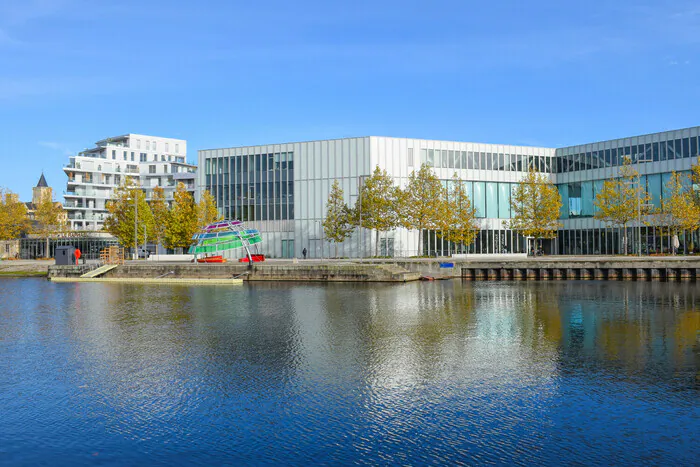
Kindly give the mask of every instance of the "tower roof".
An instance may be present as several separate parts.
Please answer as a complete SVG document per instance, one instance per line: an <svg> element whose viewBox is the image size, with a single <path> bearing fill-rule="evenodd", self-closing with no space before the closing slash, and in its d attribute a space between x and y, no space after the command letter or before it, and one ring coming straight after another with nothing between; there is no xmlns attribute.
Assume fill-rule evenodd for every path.
<svg viewBox="0 0 700 467"><path fill-rule="evenodd" d="M44 176L43 171L41 175L41 176L36 186L37 187L48 187L48 185Z"/></svg>

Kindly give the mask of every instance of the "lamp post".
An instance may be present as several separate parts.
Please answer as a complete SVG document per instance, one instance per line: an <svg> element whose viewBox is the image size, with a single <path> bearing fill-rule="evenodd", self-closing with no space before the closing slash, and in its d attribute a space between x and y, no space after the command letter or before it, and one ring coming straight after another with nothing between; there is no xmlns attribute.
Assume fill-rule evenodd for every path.
<svg viewBox="0 0 700 467"><path fill-rule="evenodd" d="M364 176L358 176L358 185L359 207L359 217L360 239L360 262L363 263L364 251L364 230L362 224L362 185Z"/></svg>
<svg viewBox="0 0 700 467"><path fill-rule="evenodd" d="M138 223L138 196L134 190L133 199L134 197L134 209L135 213L134 220L134 252L133 259L136 260L138 259L138 231L137 227Z"/></svg>
<svg viewBox="0 0 700 467"><path fill-rule="evenodd" d="M642 255L642 245L641 240L642 236L641 231L642 231L641 218L641 174L640 170L637 170L637 176L638 180L636 193L637 197L637 203L638 225L638 256L641 257ZM650 158L643 159L637 159L637 164L654 161ZM650 203L645 203L646 208ZM641 165L637 168L640 169Z"/></svg>

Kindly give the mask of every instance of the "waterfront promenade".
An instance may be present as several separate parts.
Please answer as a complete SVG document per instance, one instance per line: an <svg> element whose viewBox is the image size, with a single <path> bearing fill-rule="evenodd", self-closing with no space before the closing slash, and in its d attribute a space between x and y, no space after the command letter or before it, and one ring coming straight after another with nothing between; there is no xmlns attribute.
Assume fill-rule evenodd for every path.
<svg viewBox="0 0 700 467"><path fill-rule="evenodd" d="M217 278L243 274L246 280L288 281L300 280L327 281L341 281L346 280L378 282L404 282L417 279L421 276L440 278L445 277L459 277L470 280L700 280L700 256L665 256L661 257L611 256L565 256L515 257L495 256L471 256L467 258L404 258L382 259L309 259L305 260L273 259L254 264L252 269L245 263L231 262L223 264L195 264L188 262L129 261L110 273L111 277L157 277L166 273L176 277L186 277ZM22 260L18 261L0 261L0 276L29 277L35 276L46 277L51 269L53 276L77 277L98 264L93 262L79 268L54 266L53 261Z"/></svg>

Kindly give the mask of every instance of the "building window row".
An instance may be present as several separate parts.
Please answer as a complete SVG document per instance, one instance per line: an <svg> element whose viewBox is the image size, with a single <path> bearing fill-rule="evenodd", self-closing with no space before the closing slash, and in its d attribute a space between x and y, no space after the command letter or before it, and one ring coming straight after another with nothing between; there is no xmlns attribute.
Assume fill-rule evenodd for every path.
<svg viewBox="0 0 700 467"><path fill-rule="evenodd" d="M561 154L562 150L557 150L556 167L556 173L564 173L609 167L616 167L622 165L625 158L629 158L632 163L655 162L695 157L699 156L699 148L698 137L691 137L664 141L602 149L571 154Z"/></svg>
<svg viewBox="0 0 700 467"><path fill-rule="evenodd" d="M552 173L553 169L550 157L546 156L483 152L449 150L427 149L420 149L421 164L426 164L432 167L473 170L486 170L524 172L533 169L543 173Z"/></svg>
<svg viewBox="0 0 700 467"><path fill-rule="evenodd" d="M594 203L596 195L602 191L605 180L593 180L595 181L576 182L557 185L562 201L561 219L573 218L592 217L596 214L597 209ZM651 197L650 203L656 208L661 208L661 200L667 196L667 184L673 173L660 173L658 174L641 175L640 180L641 186ZM690 172L686 171L680 173L682 183L689 188L691 184Z"/></svg>

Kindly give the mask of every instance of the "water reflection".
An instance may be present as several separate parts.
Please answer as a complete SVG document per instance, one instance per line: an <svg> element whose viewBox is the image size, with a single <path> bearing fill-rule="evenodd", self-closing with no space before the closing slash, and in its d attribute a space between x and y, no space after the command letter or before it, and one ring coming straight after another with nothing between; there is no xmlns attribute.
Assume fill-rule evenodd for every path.
<svg viewBox="0 0 700 467"><path fill-rule="evenodd" d="M442 282L396 285L329 284L325 285L254 284L239 287L166 287L150 285L57 284L32 280L0 280L0 402L8 411L0 422L0 436L12 461L35 464L57 454L74 463L85 463L95 451L117 463L132 463L146 456L155 463L222 461L288 463L365 463L480 462L515 463L690 461L698 450L685 442L689 433L697 432L700 355L700 300L695 284L590 282L496 283Z"/></svg>

